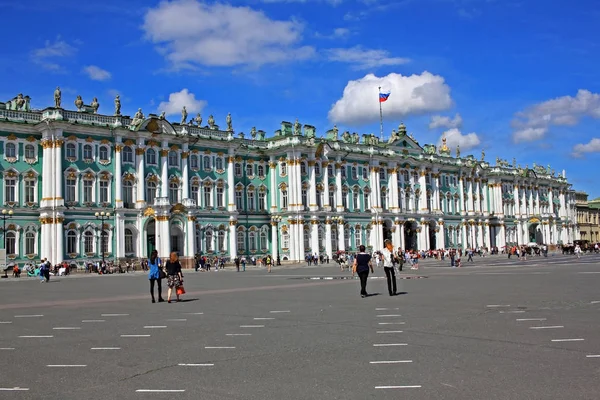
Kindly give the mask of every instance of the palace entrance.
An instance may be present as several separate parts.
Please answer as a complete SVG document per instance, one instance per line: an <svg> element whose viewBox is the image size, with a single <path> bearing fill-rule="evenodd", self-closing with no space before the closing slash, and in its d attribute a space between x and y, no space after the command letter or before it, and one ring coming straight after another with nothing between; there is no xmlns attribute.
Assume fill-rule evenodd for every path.
<svg viewBox="0 0 600 400"><path fill-rule="evenodd" d="M416 223L411 221L406 221L404 224L404 236L405 250L417 250L417 240Z"/></svg>
<svg viewBox="0 0 600 400"><path fill-rule="evenodd" d="M153 218L148 221L148 222L146 226L146 244L147 254L143 255L145 257L149 257L152 251L156 249L156 232L155 234L156 224L154 218Z"/></svg>
<svg viewBox="0 0 600 400"><path fill-rule="evenodd" d="M541 230L540 222L537 218L533 218L529 221L528 232L528 243L533 243L542 244L544 240L543 239L543 234Z"/></svg>
<svg viewBox="0 0 600 400"><path fill-rule="evenodd" d="M429 224L429 243L430 245L428 249L433 250L437 249L436 236L436 226L437 228L435 221L430 221Z"/></svg>

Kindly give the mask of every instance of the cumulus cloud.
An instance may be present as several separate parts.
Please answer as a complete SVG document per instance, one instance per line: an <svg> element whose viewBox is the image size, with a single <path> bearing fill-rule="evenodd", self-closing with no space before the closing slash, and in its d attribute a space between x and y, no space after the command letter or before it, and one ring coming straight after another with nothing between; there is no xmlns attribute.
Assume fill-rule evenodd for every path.
<svg viewBox="0 0 600 400"><path fill-rule="evenodd" d="M572 156L579 158L583 158L586 153L596 153L600 152L600 138L593 138L586 144L579 144L575 145L572 152Z"/></svg>
<svg viewBox="0 0 600 400"><path fill-rule="evenodd" d="M392 57L386 50L365 49L360 46L356 46L352 48L336 48L327 50L326 55L330 61L347 63L351 64L353 68L358 70L369 69L385 66L401 65L410 62L411 59L399 57Z"/></svg>
<svg viewBox="0 0 600 400"><path fill-rule="evenodd" d="M391 94L389 98L383 105L384 118L399 119L408 115L417 115L446 110L454 104L450 94L450 88L445 82L443 77L425 71L419 75L404 76L400 74L392 73L383 77L378 77L373 74L369 74L359 80L349 81L343 92L343 96L334 104L329 112L329 118L332 122L353 125L363 125L378 121L379 117L378 86L383 90L390 90Z"/></svg>
<svg viewBox="0 0 600 400"><path fill-rule="evenodd" d="M513 133L513 141L517 142L533 141L541 139L545 136L551 126L573 126L579 123L580 119L586 117L590 117L600 119L600 94L594 93L587 90L580 89L577 93L575 97L569 96L560 97L533 105L515 115L515 119L512 121Z"/></svg>
<svg viewBox="0 0 600 400"><path fill-rule="evenodd" d="M266 64L296 61L312 57L315 52L311 46L300 46L304 26L296 20L272 20L262 12L254 10L249 7L237 7L226 4L214 3L206 4L197 0L177 0L171 2L163 1L156 7L149 9L144 17L143 29L147 38L158 46L159 53L163 54L173 69L196 68L200 66L236 66L245 65L257 67Z"/></svg>
<svg viewBox="0 0 600 400"><path fill-rule="evenodd" d="M110 72L99 67L94 65L90 65L83 68L83 71L88 75L90 79L99 81L103 81L107 80L111 78L111 74Z"/></svg>
<svg viewBox="0 0 600 400"><path fill-rule="evenodd" d="M170 93L168 102L161 102L158 107L159 112L164 112L168 115L180 115L181 111L184 106L189 114L199 112L206 106L207 102L203 100L196 99L195 94L189 92L188 88L185 88L178 92Z"/></svg>
<svg viewBox="0 0 600 400"><path fill-rule="evenodd" d="M446 140L447 146L454 150L459 145L461 150L469 150L479 146L481 142L477 134L475 133L462 134L460 130L456 128L452 128L444 132L440 137L438 141L438 147L442 145L442 140L445 136Z"/></svg>
<svg viewBox="0 0 600 400"><path fill-rule="evenodd" d="M463 121L461 116L457 113L454 118L446 116L441 116L437 115L432 117L429 125L429 129L434 129L442 127L443 128L461 128Z"/></svg>
<svg viewBox="0 0 600 400"><path fill-rule="evenodd" d="M58 36L54 41L46 40L44 47L37 48L31 51L31 61L45 69L55 72L63 72L63 67L58 61L63 58L72 56L76 53L77 49L63 40Z"/></svg>
<svg viewBox="0 0 600 400"><path fill-rule="evenodd" d="M346 28L335 28L330 34L326 34L320 33L319 32L315 33L315 37L322 39L339 39L343 38L348 37L351 33L350 29Z"/></svg>

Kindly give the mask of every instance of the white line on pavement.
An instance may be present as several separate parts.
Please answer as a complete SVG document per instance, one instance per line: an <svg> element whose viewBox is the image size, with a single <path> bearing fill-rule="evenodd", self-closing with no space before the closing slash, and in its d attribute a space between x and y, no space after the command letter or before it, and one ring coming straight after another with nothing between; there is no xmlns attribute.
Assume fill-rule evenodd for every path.
<svg viewBox="0 0 600 400"><path fill-rule="evenodd" d="M380 322L377 324L382 325L402 325L406 323L404 322Z"/></svg>
<svg viewBox="0 0 600 400"><path fill-rule="evenodd" d="M18 318L31 318L42 317L45 315L16 315L13 317Z"/></svg>
<svg viewBox="0 0 600 400"><path fill-rule="evenodd" d="M523 310L513 310L509 311L500 311L499 313L503 314L505 313L509 314L507 313L525 313L525 311Z"/></svg>
<svg viewBox="0 0 600 400"><path fill-rule="evenodd" d="M421 388L421 385L405 385L403 386L375 386L375 389L400 389L417 388Z"/></svg>
<svg viewBox="0 0 600 400"><path fill-rule="evenodd" d="M234 349L237 347L229 346L206 346L203 348L208 349Z"/></svg>
<svg viewBox="0 0 600 400"><path fill-rule="evenodd" d="M253 320L273 320L276 318L268 317L256 317L258 318L253 318Z"/></svg>
<svg viewBox="0 0 600 400"><path fill-rule="evenodd" d="M566 342L579 341L583 341L586 339L581 338L578 338L574 339L553 339L552 342Z"/></svg>
<svg viewBox="0 0 600 400"><path fill-rule="evenodd" d="M391 343L387 344L373 344L374 347L383 347L400 346L406 346L409 344L403 343Z"/></svg>
<svg viewBox="0 0 600 400"><path fill-rule="evenodd" d="M168 319L165 321L176 322L184 322L188 320L186 319Z"/></svg>
<svg viewBox="0 0 600 400"><path fill-rule="evenodd" d="M214 366L214 364L213 363L201 364L189 364L181 363L177 365L180 366L193 367L210 366Z"/></svg>
<svg viewBox="0 0 600 400"><path fill-rule="evenodd" d="M376 316L380 318L391 317L401 317L401 315L399 314L387 314L383 315L378 315Z"/></svg>
<svg viewBox="0 0 600 400"><path fill-rule="evenodd" d="M79 330L82 328L78 327L54 327L53 330Z"/></svg>
<svg viewBox="0 0 600 400"><path fill-rule="evenodd" d="M121 337L128 338L147 337L149 337L152 335L148 334L123 334L119 336Z"/></svg>
<svg viewBox="0 0 600 400"><path fill-rule="evenodd" d="M235 334L228 333L230 334L226 334L226 336L250 336L253 334L247 333L233 333Z"/></svg>
<svg viewBox="0 0 600 400"><path fill-rule="evenodd" d="M270 311L270 313L290 313L290 310L282 310L278 311L276 310L274 311Z"/></svg>
<svg viewBox="0 0 600 400"><path fill-rule="evenodd" d="M600 358L600 355L587 355L586 358Z"/></svg>
<svg viewBox="0 0 600 400"><path fill-rule="evenodd" d="M160 329L167 328L167 326L163 326L165 325L161 326L144 326L144 329Z"/></svg>
<svg viewBox="0 0 600 400"><path fill-rule="evenodd" d="M15 387L11 388L0 388L0 391L29 391L29 388L26 388Z"/></svg>
<svg viewBox="0 0 600 400"><path fill-rule="evenodd" d="M114 317L125 316L129 316L129 314L101 314L102 317Z"/></svg>
<svg viewBox="0 0 600 400"><path fill-rule="evenodd" d="M52 338L55 336L51 335L22 335L24 336L19 336L19 338Z"/></svg>
<svg viewBox="0 0 600 400"><path fill-rule="evenodd" d="M491 308L509 307L512 307L509 305L486 305L486 307Z"/></svg>
<svg viewBox="0 0 600 400"><path fill-rule="evenodd" d="M516 319L517 322L530 321L546 321L546 318L524 318L520 319Z"/></svg>
<svg viewBox="0 0 600 400"><path fill-rule="evenodd" d="M15 348L11 348L8 347L4 348L0 348L0 350L15 350Z"/></svg>
<svg viewBox="0 0 600 400"><path fill-rule="evenodd" d="M180 393L185 392L185 390L181 389L137 389L136 392L139 393Z"/></svg>
<svg viewBox="0 0 600 400"><path fill-rule="evenodd" d="M263 328L266 326L264 325L240 325L240 328Z"/></svg>
<svg viewBox="0 0 600 400"><path fill-rule="evenodd" d="M118 347L94 347L90 349L93 350L119 350L122 348Z"/></svg>
<svg viewBox="0 0 600 400"><path fill-rule="evenodd" d="M411 363L414 361L410 360L396 360L392 361L371 361L370 364L389 364L406 363Z"/></svg>
<svg viewBox="0 0 600 400"><path fill-rule="evenodd" d="M399 310L399 308L377 308L374 310L379 311L395 310Z"/></svg>
<svg viewBox="0 0 600 400"><path fill-rule="evenodd" d="M0 321L0 324L10 324L13 322L11 321Z"/></svg>
<svg viewBox="0 0 600 400"><path fill-rule="evenodd" d="M382 334L399 333L403 333L403 331L379 331L375 332L378 334Z"/></svg>
<svg viewBox="0 0 600 400"><path fill-rule="evenodd" d="M86 367L87 365L80 364L76 364L72 365L60 364L62 365L47 365L47 367L56 368L63 368L80 367Z"/></svg>
<svg viewBox="0 0 600 400"><path fill-rule="evenodd" d="M578 274L600 274L600 271L594 271L592 272L578 272Z"/></svg>
<svg viewBox="0 0 600 400"><path fill-rule="evenodd" d="M105 320L102 320L98 319L96 320L82 320L82 323L96 323L105 322Z"/></svg>
<svg viewBox="0 0 600 400"><path fill-rule="evenodd" d="M538 326L534 327L530 327L530 329L553 329L564 328L564 326Z"/></svg>
<svg viewBox="0 0 600 400"><path fill-rule="evenodd" d="M205 313L201 312L195 312L193 313L188 313L186 314L193 315L202 315Z"/></svg>
<svg viewBox="0 0 600 400"><path fill-rule="evenodd" d="M591 301L590 305L591 304L596 304L600 303L600 301Z"/></svg>

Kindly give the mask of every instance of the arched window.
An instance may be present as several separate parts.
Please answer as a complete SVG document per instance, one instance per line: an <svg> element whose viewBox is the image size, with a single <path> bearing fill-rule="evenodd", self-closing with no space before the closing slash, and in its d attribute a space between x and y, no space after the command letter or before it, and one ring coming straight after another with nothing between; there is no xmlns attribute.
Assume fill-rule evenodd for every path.
<svg viewBox="0 0 600 400"><path fill-rule="evenodd" d="M267 251L267 244L268 246L267 239L267 233L264 229L260 234L260 248L263 252Z"/></svg>
<svg viewBox="0 0 600 400"><path fill-rule="evenodd" d="M285 232L281 235L281 245L282 249L289 249L290 244L289 241L289 233Z"/></svg>
<svg viewBox="0 0 600 400"><path fill-rule="evenodd" d="M93 254L94 252L94 234L90 231L86 231L84 234L84 253L87 254Z"/></svg>
<svg viewBox="0 0 600 400"><path fill-rule="evenodd" d="M168 163L170 167L178 167L179 165L178 159L178 155L176 151L172 150L168 152Z"/></svg>
<svg viewBox="0 0 600 400"><path fill-rule="evenodd" d="M99 157L100 161L105 161L105 162L109 160L109 151L107 146L100 146L99 149Z"/></svg>
<svg viewBox="0 0 600 400"><path fill-rule="evenodd" d="M127 181L123 181L123 192L122 194L124 206L126 208L134 208L135 204L134 205L133 192L133 182L129 180L125 180Z"/></svg>
<svg viewBox="0 0 600 400"><path fill-rule="evenodd" d="M35 159L35 147L31 144L26 144L24 152L26 160L27 159L31 159L29 160Z"/></svg>
<svg viewBox="0 0 600 400"><path fill-rule="evenodd" d="M16 158L16 145L13 143L7 143L5 149L5 157L10 158Z"/></svg>
<svg viewBox="0 0 600 400"><path fill-rule="evenodd" d="M156 151L154 149L150 148L146 151L146 163L149 165L156 165L157 163Z"/></svg>
<svg viewBox="0 0 600 400"><path fill-rule="evenodd" d="M32 255L36 254L36 249L35 232L29 231L25 233L25 254L28 255Z"/></svg>
<svg viewBox="0 0 600 400"><path fill-rule="evenodd" d="M282 209L286 209L288 206L288 194L286 189L282 189L281 192L281 207Z"/></svg>
<svg viewBox="0 0 600 400"><path fill-rule="evenodd" d="M122 162L129 163L133 163L133 151L131 147L130 146L126 146L123 148L122 161Z"/></svg>
<svg viewBox="0 0 600 400"><path fill-rule="evenodd" d="M134 247L134 238L133 231L130 229L126 228L124 231L124 238L125 242L124 244L125 249L125 253L130 254L135 252Z"/></svg>
<svg viewBox="0 0 600 400"><path fill-rule="evenodd" d="M87 144L83 146L83 159L88 161L93 159L93 149L91 145Z"/></svg>
<svg viewBox="0 0 600 400"><path fill-rule="evenodd" d="M189 159L190 159L190 168L195 169L193 170L199 169L199 164L198 157L196 154L192 154Z"/></svg>
<svg viewBox="0 0 600 400"><path fill-rule="evenodd" d="M179 184L176 182L170 182L169 185L169 199L171 204L175 204L179 203Z"/></svg>
<svg viewBox="0 0 600 400"><path fill-rule="evenodd" d="M218 235L218 247L221 253L222 252L226 252L227 250L225 239L225 231L223 230L219 230Z"/></svg>
<svg viewBox="0 0 600 400"><path fill-rule="evenodd" d="M153 181L148 181L146 187L146 200L149 205L153 204L156 197L157 189L157 183Z"/></svg>
<svg viewBox="0 0 600 400"><path fill-rule="evenodd" d="M308 230L304 230L303 234L304 248L306 249L310 249L310 237L309 232Z"/></svg>
<svg viewBox="0 0 600 400"><path fill-rule="evenodd" d="M237 235L237 248L240 253L245 251L245 237L244 232L238 232Z"/></svg>
<svg viewBox="0 0 600 400"><path fill-rule="evenodd" d="M66 245L68 254L74 254L78 253L77 246L77 235L75 231L71 230L67 232L67 241Z"/></svg>
<svg viewBox="0 0 600 400"><path fill-rule="evenodd" d="M250 251L256 251L257 248L256 243L256 233L254 232L250 232L249 235L249 247Z"/></svg>
<svg viewBox="0 0 600 400"><path fill-rule="evenodd" d="M68 143L66 146L66 157L70 159L76 159L76 145L73 143Z"/></svg>
<svg viewBox="0 0 600 400"><path fill-rule="evenodd" d="M213 234L212 230L207 230L205 235L206 245L206 249L208 252L213 251Z"/></svg>
<svg viewBox="0 0 600 400"><path fill-rule="evenodd" d="M12 255L17 254L16 237L16 233L12 231L10 231L6 233L6 253L10 255Z"/></svg>
<svg viewBox="0 0 600 400"><path fill-rule="evenodd" d="M217 170L223 170L223 159L221 157L217 157L215 160L216 166L215 166Z"/></svg>

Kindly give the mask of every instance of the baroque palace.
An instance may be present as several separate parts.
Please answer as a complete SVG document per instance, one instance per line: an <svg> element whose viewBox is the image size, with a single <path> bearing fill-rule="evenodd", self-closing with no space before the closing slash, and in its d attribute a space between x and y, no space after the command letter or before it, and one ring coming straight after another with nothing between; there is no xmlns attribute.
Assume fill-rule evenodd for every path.
<svg viewBox="0 0 600 400"><path fill-rule="evenodd" d="M337 250L355 251L360 243L381 250L384 238L391 238L396 247L424 250L451 247L501 247L513 244L543 243L554 245L579 240L574 192L565 177L543 166L523 167L498 159L492 164L484 157L462 156L458 147L451 153L444 139L442 146L420 145L401 124L384 143L374 135L339 134L336 126L319 139L314 126L284 122L272 137L252 127L249 137L234 132L230 114L226 119L226 127L222 130L211 115L203 127L200 113L189 121L185 106L179 123L168 122L164 115L143 115L141 108L133 118L121 114L120 98L116 96L113 115L100 114L97 98L88 105L78 95L72 112L61 107L62 97L58 87L54 94L54 106L41 110L31 110L29 96L20 95L0 105L1 187L5 220L4 244L9 258L18 262L47 258L55 264L64 260L76 262L146 257L155 247L164 258L172 249L188 260L198 253L228 257L270 254L283 260L302 260L308 254L326 254L331 257Z"/></svg>

